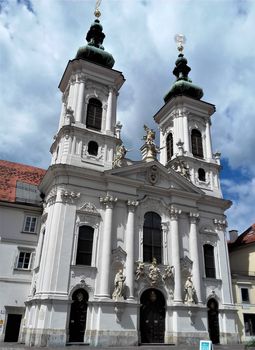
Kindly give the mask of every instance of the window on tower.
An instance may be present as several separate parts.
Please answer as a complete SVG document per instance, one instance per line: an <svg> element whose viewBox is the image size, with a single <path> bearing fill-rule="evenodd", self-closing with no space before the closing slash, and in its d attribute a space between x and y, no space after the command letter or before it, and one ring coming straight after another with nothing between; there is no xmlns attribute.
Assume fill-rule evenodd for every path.
<svg viewBox="0 0 255 350"><path fill-rule="evenodd" d="M97 130L101 130L102 114L102 104L98 99L92 98L89 101L87 110L86 127L89 128Z"/></svg>
<svg viewBox="0 0 255 350"><path fill-rule="evenodd" d="M200 168L198 170L198 176L199 180L205 182L206 180L206 174L204 169Z"/></svg>
<svg viewBox="0 0 255 350"><path fill-rule="evenodd" d="M203 153L202 138L201 133L199 130L195 129L193 129L191 133L192 152L192 154L196 157L203 158Z"/></svg>
<svg viewBox="0 0 255 350"><path fill-rule="evenodd" d="M170 161L173 155L173 137L172 133L169 133L166 140L167 152L167 161Z"/></svg>
<svg viewBox="0 0 255 350"><path fill-rule="evenodd" d="M215 268L214 253L214 248L213 246L209 244L206 244L203 246L204 250L204 254L205 272L205 276L208 278L216 278Z"/></svg>
<svg viewBox="0 0 255 350"><path fill-rule="evenodd" d="M80 226L79 231L78 243L76 259L76 265L86 265L91 266L92 255L93 241L94 231L93 227L84 225L85 226Z"/></svg>
<svg viewBox="0 0 255 350"><path fill-rule="evenodd" d="M94 141L90 141L88 144L88 154L95 156L97 156L98 152L98 144Z"/></svg>
<svg viewBox="0 0 255 350"><path fill-rule="evenodd" d="M144 217L143 234L143 261L146 262L152 262L153 258L156 258L157 262L157 263L161 263L162 239L161 217L156 213L154 212L147 212Z"/></svg>

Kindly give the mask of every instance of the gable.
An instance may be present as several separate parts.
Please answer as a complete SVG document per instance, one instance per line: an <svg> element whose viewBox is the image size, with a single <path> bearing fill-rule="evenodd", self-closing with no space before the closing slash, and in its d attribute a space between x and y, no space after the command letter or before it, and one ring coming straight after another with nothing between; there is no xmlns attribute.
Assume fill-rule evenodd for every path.
<svg viewBox="0 0 255 350"><path fill-rule="evenodd" d="M151 186L155 188L168 190L172 189L197 194L203 194L203 192L183 176L177 173L172 169L168 169L156 161L146 163L141 161L135 164L115 169L110 170L104 173L107 175L112 175L112 180L114 176L115 177L124 181L128 181L129 180L133 182L137 185L146 187Z"/></svg>

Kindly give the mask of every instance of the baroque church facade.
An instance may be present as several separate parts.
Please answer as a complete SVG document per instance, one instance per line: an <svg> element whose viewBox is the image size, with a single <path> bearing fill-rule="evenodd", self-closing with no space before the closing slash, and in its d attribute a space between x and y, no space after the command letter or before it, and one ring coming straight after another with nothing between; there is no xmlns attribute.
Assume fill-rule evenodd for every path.
<svg viewBox="0 0 255 350"><path fill-rule="evenodd" d="M141 148L142 159L136 162L126 158L127 151L121 140L121 124L117 120L117 96L125 80L122 73L113 69L114 59L102 46L104 35L100 22L96 18L87 35L87 45L79 49L75 58L69 61L59 86L62 93L62 106L58 130L51 147L52 161L40 185L40 190L44 198L40 232L34 264L33 276L22 329L21 341L30 346L64 345L68 343L88 343L93 346L136 345L141 343L198 344L200 339L210 339L215 343L237 343L236 326L225 232L226 220L224 213L231 203L222 198L219 178L220 164L219 155L212 152L210 128L211 118L215 111L214 105L201 100L203 94L202 89L192 83L188 76L190 69L180 47L174 71L177 80L165 97L163 107L155 114L154 119L160 129L160 147L155 145L155 132L144 126L144 144Z"/></svg>

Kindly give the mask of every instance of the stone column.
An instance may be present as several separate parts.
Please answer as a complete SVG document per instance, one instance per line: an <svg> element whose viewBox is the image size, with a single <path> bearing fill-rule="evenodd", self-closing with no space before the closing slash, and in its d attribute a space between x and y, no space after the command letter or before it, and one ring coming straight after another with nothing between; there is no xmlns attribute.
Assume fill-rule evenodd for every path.
<svg viewBox="0 0 255 350"><path fill-rule="evenodd" d="M197 213L190 213L190 230L189 241L190 253L190 257L193 262L192 271L193 277L193 281L197 296L198 302L198 303L202 303L201 294L201 285L200 270L199 255L198 246L198 242L197 223L199 218L199 214Z"/></svg>
<svg viewBox="0 0 255 350"><path fill-rule="evenodd" d="M75 118L77 122L82 122L82 116L84 100L85 81L85 78L83 74L80 74L78 77L78 92L77 107L75 115L76 113L76 118Z"/></svg>
<svg viewBox="0 0 255 350"><path fill-rule="evenodd" d="M130 300L134 299L134 234L135 214L135 210L139 203L138 201L129 201L127 202L128 210L127 227L126 232L126 254L127 252L126 261L126 284L129 289L129 294L128 299Z"/></svg>
<svg viewBox="0 0 255 350"><path fill-rule="evenodd" d="M206 138L206 154L207 160L211 160L212 158L212 147L211 143L210 126L210 121L209 118L206 122L206 128L205 132Z"/></svg>
<svg viewBox="0 0 255 350"><path fill-rule="evenodd" d="M101 254L102 254L101 258L100 279L100 296L108 298L110 297L110 288L109 284L110 280L111 258L111 236L112 226L113 208L114 204L118 199L111 196L107 196L102 198L100 198L100 202L105 206L105 210L103 230L102 249Z"/></svg>
<svg viewBox="0 0 255 350"><path fill-rule="evenodd" d="M109 93L107 105L106 122L106 133L110 133L111 131L112 120L113 102L113 88L110 87L109 89Z"/></svg>
<svg viewBox="0 0 255 350"><path fill-rule="evenodd" d="M179 236L179 231L178 218L181 213L181 210L179 210L173 207L170 208L171 232L171 236L172 256L172 261L174 268L174 279L175 283L174 292L174 301L177 302L182 302L181 281L181 274L180 257Z"/></svg>

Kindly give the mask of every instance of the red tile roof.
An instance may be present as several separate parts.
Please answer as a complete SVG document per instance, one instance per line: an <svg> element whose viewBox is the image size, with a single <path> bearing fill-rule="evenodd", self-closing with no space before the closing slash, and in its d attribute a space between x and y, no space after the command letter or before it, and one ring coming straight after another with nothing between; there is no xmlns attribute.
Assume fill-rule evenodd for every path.
<svg viewBox="0 0 255 350"><path fill-rule="evenodd" d="M39 168L27 165L11 162L3 160L0 160L0 201L15 202L16 196L16 182L18 181L26 183L32 185L39 185L42 179L46 172L46 170Z"/></svg>
<svg viewBox="0 0 255 350"><path fill-rule="evenodd" d="M239 236L238 237L234 242L228 244L230 250L253 243L255 243L255 223L253 224Z"/></svg>

